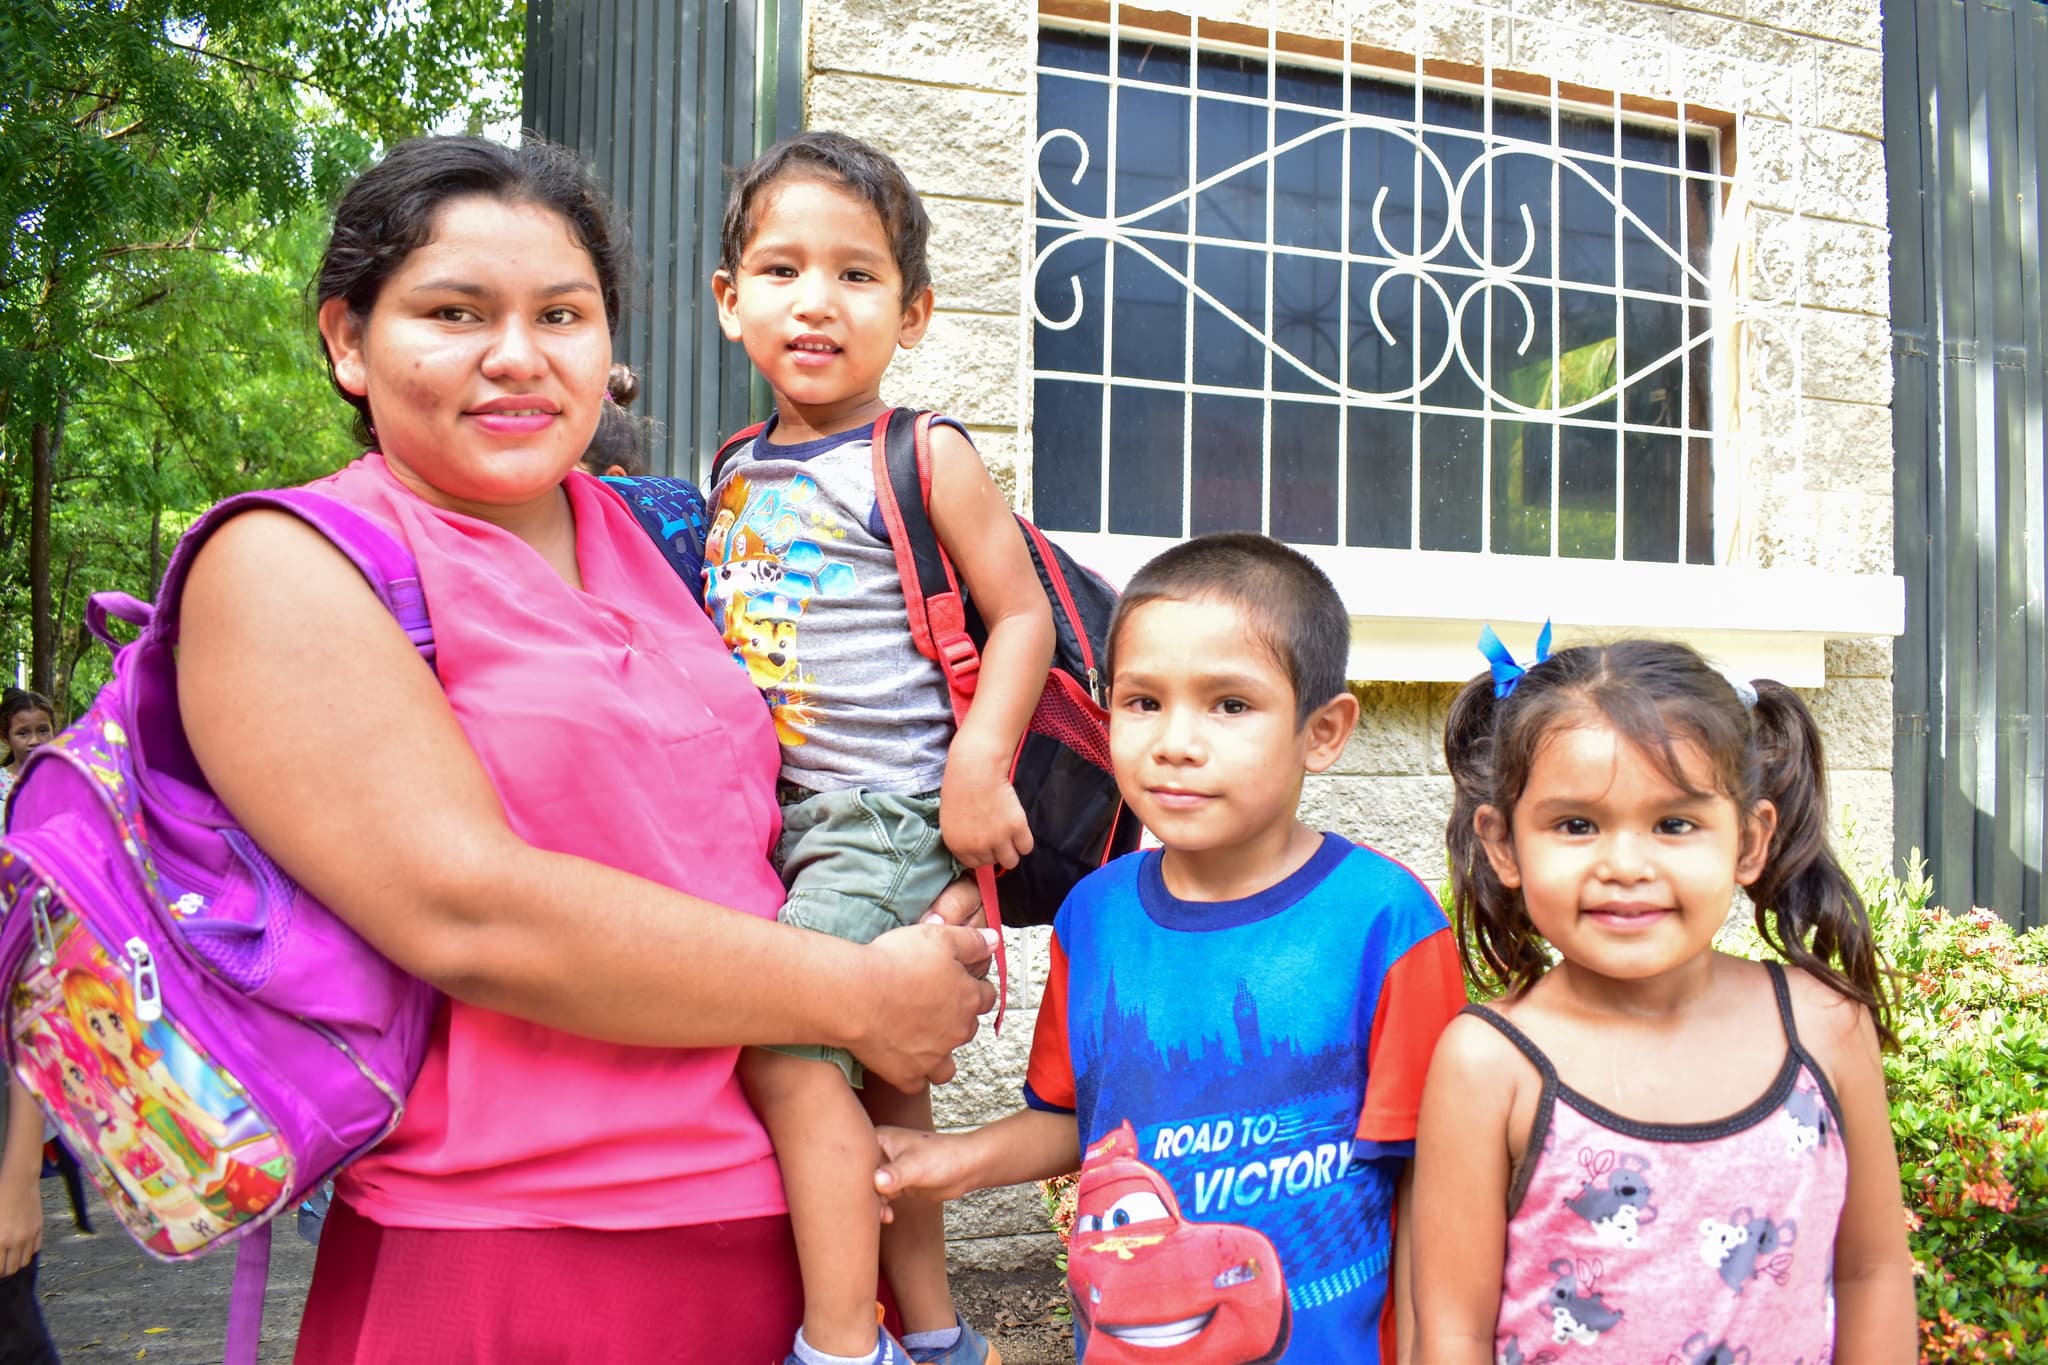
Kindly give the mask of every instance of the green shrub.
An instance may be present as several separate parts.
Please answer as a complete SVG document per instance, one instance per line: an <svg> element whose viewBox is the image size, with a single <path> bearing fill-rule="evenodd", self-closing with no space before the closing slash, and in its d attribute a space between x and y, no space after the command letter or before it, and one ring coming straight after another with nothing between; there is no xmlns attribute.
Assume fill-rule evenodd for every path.
<svg viewBox="0 0 2048 1365"><path fill-rule="evenodd" d="M1917 857L1906 880L1875 875L1862 887L1881 950L1898 975L1894 1024L1902 1045L1884 1061L1915 1273L1922 1362L2048 1361L2048 930L2017 933L1988 910L1949 913L1929 904L1930 890ZM1722 947L1749 956L1765 956L1752 927L1745 923L1724 935Z"/></svg>

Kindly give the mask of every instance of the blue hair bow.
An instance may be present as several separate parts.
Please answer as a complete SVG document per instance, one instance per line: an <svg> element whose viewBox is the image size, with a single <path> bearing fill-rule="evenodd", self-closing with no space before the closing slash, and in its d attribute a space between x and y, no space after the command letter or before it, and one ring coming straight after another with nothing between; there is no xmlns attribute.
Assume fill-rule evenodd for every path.
<svg viewBox="0 0 2048 1365"><path fill-rule="evenodd" d="M1552 622L1546 620L1537 638L1532 662L1526 667L1515 662L1508 650L1490 625L1483 625L1477 646L1487 660L1494 680L1494 694L1497 699L1505 698L1511 694L1528 669L1540 665L1551 657Z"/></svg>

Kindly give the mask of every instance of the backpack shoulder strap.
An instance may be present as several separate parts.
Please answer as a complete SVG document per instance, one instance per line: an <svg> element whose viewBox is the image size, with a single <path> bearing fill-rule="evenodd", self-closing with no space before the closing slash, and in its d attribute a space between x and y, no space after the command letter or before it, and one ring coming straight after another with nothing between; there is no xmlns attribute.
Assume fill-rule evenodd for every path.
<svg viewBox="0 0 2048 1365"><path fill-rule="evenodd" d="M929 515L931 476L930 431L934 414L898 407L878 418L872 439L875 492L883 521L888 530L903 587L912 638L919 652L940 665L947 678L957 721L963 717L976 686L980 664L979 651L967 631L965 607L954 568L939 541Z"/></svg>
<svg viewBox="0 0 2048 1365"><path fill-rule="evenodd" d="M687 479L662 476L619 476L599 478L598 483L622 502L696 600L701 603L703 557L708 525L703 493Z"/></svg>
<svg viewBox="0 0 2048 1365"><path fill-rule="evenodd" d="M966 628L965 607L955 572L928 516L931 481L930 431L935 414L897 407L877 418L872 439L875 493L901 578L912 637L918 651L939 664L947 677L956 724L963 722L978 679L981 654ZM975 876L986 922L998 934L994 951L998 998L994 1029L999 1035L1006 1012L1009 979L995 866L976 868Z"/></svg>
<svg viewBox="0 0 2048 1365"><path fill-rule="evenodd" d="M355 566L431 668L435 661L435 645L416 564L408 549L377 521L338 499L305 488L248 492L223 500L200 517L182 536L168 561L153 609L121 594L102 594L89 610L89 623L96 618L95 633L103 633L107 615L125 619L167 640L176 640L182 584L198 551L215 530L240 513L259 508L288 512L318 530Z"/></svg>
<svg viewBox="0 0 2048 1365"><path fill-rule="evenodd" d="M715 455L709 479L706 487L714 490L734 453L740 446L756 439L766 428L767 422L754 423L736 432L722 443Z"/></svg>

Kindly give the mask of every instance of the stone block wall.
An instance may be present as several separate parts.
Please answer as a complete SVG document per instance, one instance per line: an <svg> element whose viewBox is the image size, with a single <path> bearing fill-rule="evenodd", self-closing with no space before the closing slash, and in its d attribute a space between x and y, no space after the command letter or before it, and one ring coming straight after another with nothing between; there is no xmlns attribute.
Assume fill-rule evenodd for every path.
<svg viewBox="0 0 2048 1365"><path fill-rule="evenodd" d="M1728 143L1738 171L1717 232L1715 270L1726 283L1731 327L1717 346L1721 560L1887 574L1892 556L1888 247L1878 0L1497 0L1493 4L1304 0L1218 0L1198 7L1203 18L1359 43L1732 117ZM867 137L902 160L932 214L937 313L925 342L891 369L886 394L961 417L1016 505L1030 508L1028 255L1033 33L1040 15L1026 0L809 0L807 122ZM1364 689L1365 722L1336 770L1308 784L1306 816L1401 858L1433 886L1443 874L1441 833L1450 795L1438 740L1450 686L1386 685ZM1834 804L1847 810L1867 862L1890 858L1890 641L1835 641L1827 650L1828 686L1809 694L1830 749ZM1011 1011L1001 1040L985 1037L961 1056L962 1076L937 1096L942 1125L971 1126L1015 1107L1044 966L1043 931L1013 934ZM977 1195L949 1211L955 1258L963 1264L1011 1264L1052 1254L1033 1191ZM1187 11L1186 0L1158 0L1144 8Z"/></svg>

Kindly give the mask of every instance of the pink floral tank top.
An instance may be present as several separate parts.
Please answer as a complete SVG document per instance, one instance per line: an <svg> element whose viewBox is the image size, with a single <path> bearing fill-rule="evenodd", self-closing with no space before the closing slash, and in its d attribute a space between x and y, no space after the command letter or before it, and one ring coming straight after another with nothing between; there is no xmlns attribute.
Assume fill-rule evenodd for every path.
<svg viewBox="0 0 2048 1365"><path fill-rule="evenodd" d="M1543 1087L1526 1154L1509 1195L1509 1219L1496 1347L1498 1365L1741 1365L1830 1363L1834 1329L1831 1262L1848 1176L1837 1102L1821 1069L1797 1038L1783 968L1768 964L1788 1045L1784 1063L1763 1096L1719 1122L1678 1124L1638 1122L1610 1111L1563 1084L1546 1055L1508 1020L1478 1005L1467 1009L1504 1033L1538 1069Z"/></svg>

